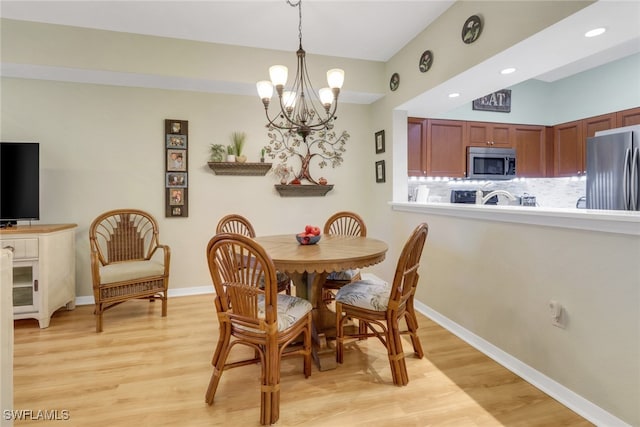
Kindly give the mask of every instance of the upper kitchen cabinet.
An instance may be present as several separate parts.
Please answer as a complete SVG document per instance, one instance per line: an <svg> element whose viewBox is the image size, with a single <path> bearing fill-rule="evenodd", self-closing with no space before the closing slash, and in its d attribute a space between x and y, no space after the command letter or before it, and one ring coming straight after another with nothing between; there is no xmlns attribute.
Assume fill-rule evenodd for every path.
<svg viewBox="0 0 640 427"><path fill-rule="evenodd" d="M408 120L408 176L427 176L427 146L426 142L427 128L427 119L409 117Z"/></svg>
<svg viewBox="0 0 640 427"><path fill-rule="evenodd" d="M558 177L582 175L585 169L584 164L584 152L583 120L576 121L554 126L554 176Z"/></svg>
<svg viewBox="0 0 640 427"><path fill-rule="evenodd" d="M545 177L547 172L546 169L546 127L533 125L513 125L511 130L517 155L516 174L519 177Z"/></svg>
<svg viewBox="0 0 640 427"><path fill-rule="evenodd" d="M428 120L426 144L427 150L427 175L432 176L455 177L465 177L465 142L467 138L465 122L454 120Z"/></svg>
<svg viewBox="0 0 640 427"><path fill-rule="evenodd" d="M511 137L512 128L509 124L501 123L466 121L469 146L489 147L512 148L513 144Z"/></svg>
<svg viewBox="0 0 640 427"><path fill-rule="evenodd" d="M634 125L640 125L640 107L629 109L620 111L616 113L616 127L622 127Z"/></svg>

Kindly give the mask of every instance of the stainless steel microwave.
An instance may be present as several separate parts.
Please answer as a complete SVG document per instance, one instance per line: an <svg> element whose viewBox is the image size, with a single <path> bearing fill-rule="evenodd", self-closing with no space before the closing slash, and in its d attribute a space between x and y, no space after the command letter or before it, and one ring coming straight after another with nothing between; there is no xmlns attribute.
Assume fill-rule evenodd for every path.
<svg viewBox="0 0 640 427"><path fill-rule="evenodd" d="M473 179L504 180L515 178L516 174L516 149L500 148L468 147L467 158L467 178Z"/></svg>

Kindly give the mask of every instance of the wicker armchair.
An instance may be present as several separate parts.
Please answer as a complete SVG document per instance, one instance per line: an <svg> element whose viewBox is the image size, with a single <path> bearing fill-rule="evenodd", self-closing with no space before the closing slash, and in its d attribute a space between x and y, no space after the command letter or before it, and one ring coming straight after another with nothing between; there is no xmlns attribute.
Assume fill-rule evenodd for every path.
<svg viewBox="0 0 640 427"><path fill-rule="evenodd" d="M223 372L232 368L257 363L261 364L261 403L260 424L273 424L279 419L280 385L280 361L283 356L303 355L303 369L305 377L311 376L311 337L312 305L306 300L277 292L276 273L273 262L260 245L250 238L239 234L218 233L210 241L207 248L207 259L213 283L216 291L215 304L218 315L220 335L213 358L214 369L205 397L207 404L212 405ZM226 362L230 351L238 343L254 349L254 358L231 362ZM302 336L302 345L298 347L287 347Z"/></svg>
<svg viewBox="0 0 640 427"><path fill-rule="evenodd" d="M342 211L334 214L325 223L323 233L329 235L340 235L359 236L366 237L367 231L364 221L358 214L352 212ZM345 285L361 279L360 270L345 270L347 271L330 272L327 277L323 286L323 300L326 304L330 304L335 298L335 291Z"/></svg>
<svg viewBox="0 0 640 427"><path fill-rule="evenodd" d="M147 298L154 302L155 298L162 300L162 317L167 315L167 295L170 261L170 248L159 243L157 222L151 215L141 210L129 209L119 209L103 213L92 222L89 231L91 254L91 269L95 302L96 332L103 332L103 312L130 299Z"/></svg>
<svg viewBox="0 0 640 427"><path fill-rule="evenodd" d="M237 214L229 214L220 219L216 228L216 233L233 233L243 235L252 238L256 236L255 230L247 218ZM287 295L291 295L291 280L285 273L277 272L278 292L286 292Z"/></svg>
<svg viewBox="0 0 640 427"><path fill-rule="evenodd" d="M420 260L428 232L428 225L422 222L413 232L405 244L398 261L392 285L385 282L363 280L346 285L339 290L336 296L336 359L338 363L343 363L345 334L343 329L345 318L359 319L361 327L358 332L347 336L353 338L377 337L387 349L393 382L400 387L409 383L399 326L400 319L405 318L415 354L419 358L423 358L423 352L417 332L418 326L413 304L414 297L419 278L418 271ZM364 323L365 332L361 331Z"/></svg>

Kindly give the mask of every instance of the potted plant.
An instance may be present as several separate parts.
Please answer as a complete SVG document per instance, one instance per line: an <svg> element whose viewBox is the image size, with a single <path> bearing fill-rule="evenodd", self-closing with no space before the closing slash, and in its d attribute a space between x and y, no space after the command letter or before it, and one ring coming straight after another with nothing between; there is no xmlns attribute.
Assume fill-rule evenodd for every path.
<svg viewBox="0 0 640 427"><path fill-rule="evenodd" d="M227 152L226 161L229 162L235 162L236 160L235 151L235 147L232 145L228 145L227 148Z"/></svg>
<svg viewBox="0 0 640 427"><path fill-rule="evenodd" d="M235 151L236 161L242 163L246 162L246 157L242 153L246 139L246 134L243 132L233 132L231 137L233 146Z"/></svg>
<svg viewBox="0 0 640 427"><path fill-rule="evenodd" d="M210 147L210 161L213 162L222 162L226 159L227 150L225 146L221 144L211 144Z"/></svg>

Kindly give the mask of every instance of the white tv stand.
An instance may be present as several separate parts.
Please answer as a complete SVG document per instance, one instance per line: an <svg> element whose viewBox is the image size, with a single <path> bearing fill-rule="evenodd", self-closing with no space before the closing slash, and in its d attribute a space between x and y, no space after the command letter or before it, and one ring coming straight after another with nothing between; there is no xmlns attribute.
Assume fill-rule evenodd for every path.
<svg viewBox="0 0 640 427"><path fill-rule="evenodd" d="M76 224L69 224L39 225L20 225L0 230L0 242L2 247L13 251L13 285L12 290L13 304L13 319L33 318L38 320L40 328L47 328L53 313L61 307L71 310L75 308L75 232Z"/></svg>

